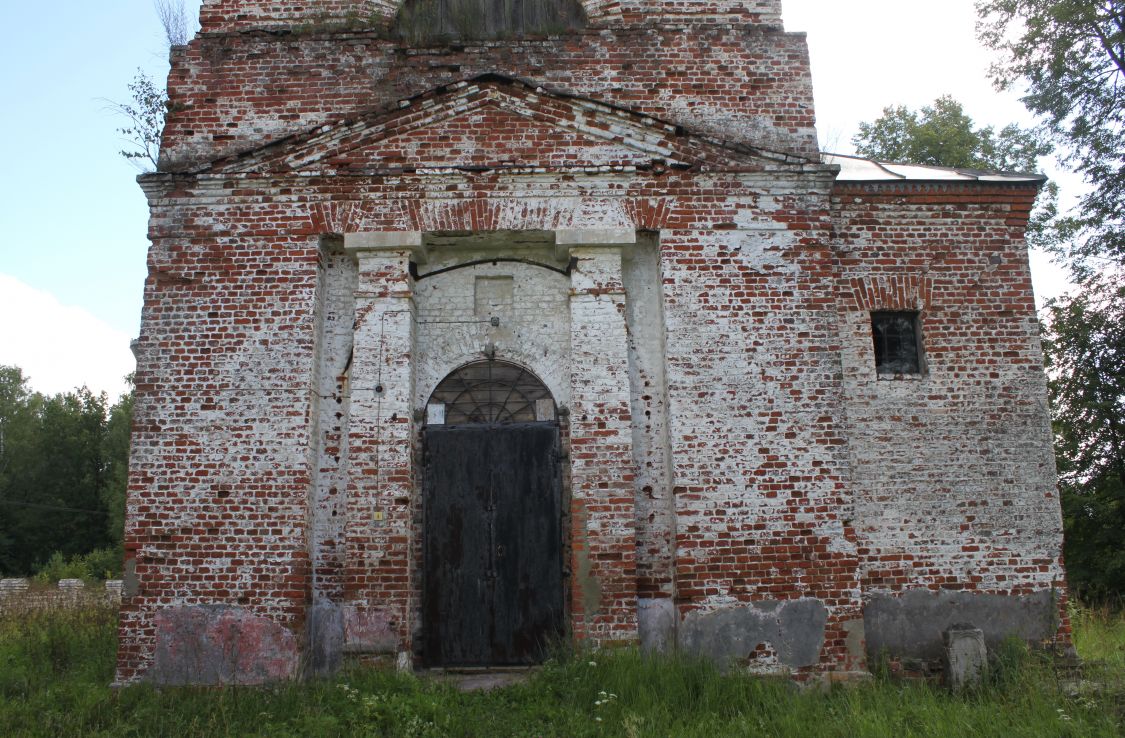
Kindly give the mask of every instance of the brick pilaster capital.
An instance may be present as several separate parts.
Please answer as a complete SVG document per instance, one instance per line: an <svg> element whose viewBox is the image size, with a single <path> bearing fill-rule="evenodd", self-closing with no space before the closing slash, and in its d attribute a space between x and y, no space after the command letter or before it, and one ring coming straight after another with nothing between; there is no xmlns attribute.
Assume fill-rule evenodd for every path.
<svg viewBox="0 0 1125 738"><path fill-rule="evenodd" d="M428 259L428 253L423 241L423 234L419 231L371 231L373 232L349 233L344 235L344 246L346 251L359 257L366 253L405 252L409 253L412 261L419 264L425 264Z"/></svg>
<svg viewBox="0 0 1125 738"><path fill-rule="evenodd" d="M634 244L636 240L636 231L628 228L606 228L604 229L559 229L555 231L556 255L561 259L569 258L576 250L604 249L613 250L619 250L624 246Z"/></svg>

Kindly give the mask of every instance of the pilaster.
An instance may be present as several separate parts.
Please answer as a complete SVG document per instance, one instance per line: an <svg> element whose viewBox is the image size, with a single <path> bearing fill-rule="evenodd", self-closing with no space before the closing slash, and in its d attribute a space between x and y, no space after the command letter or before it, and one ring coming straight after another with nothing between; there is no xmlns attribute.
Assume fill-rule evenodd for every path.
<svg viewBox="0 0 1125 738"><path fill-rule="evenodd" d="M344 248L358 260L358 281L355 295L354 342L351 370L351 418L348 444L350 461L347 505L345 583L345 649L354 652L397 653L400 665L409 665L413 576L411 552L414 475L412 448L413 426L411 404L413 393L412 359L415 342L415 307L409 262L421 258L421 233L413 232L346 234Z"/></svg>
<svg viewBox="0 0 1125 738"><path fill-rule="evenodd" d="M555 232L557 248L568 250L575 264L571 274L570 308L572 337L570 431L571 444L570 459L572 542L572 616L575 635L603 642L629 642L637 639L636 535L630 394L624 290L622 283L622 249L635 241L635 233L627 230L560 231Z"/></svg>

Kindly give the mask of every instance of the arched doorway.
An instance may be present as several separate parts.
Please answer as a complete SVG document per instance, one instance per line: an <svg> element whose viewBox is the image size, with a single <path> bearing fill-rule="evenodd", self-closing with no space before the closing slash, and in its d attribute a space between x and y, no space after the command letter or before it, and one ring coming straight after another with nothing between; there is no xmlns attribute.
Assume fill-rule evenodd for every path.
<svg viewBox="0 0 1125 738"><path fill-rule="evenodd" d="M533 373L515 364L492 360L471 363L452 372L432 393L423 438L424 535L423 656L428 666L452 667L517 665L541 662L551 641L563 633L563 558L559 431L552 394Z"/></svg>

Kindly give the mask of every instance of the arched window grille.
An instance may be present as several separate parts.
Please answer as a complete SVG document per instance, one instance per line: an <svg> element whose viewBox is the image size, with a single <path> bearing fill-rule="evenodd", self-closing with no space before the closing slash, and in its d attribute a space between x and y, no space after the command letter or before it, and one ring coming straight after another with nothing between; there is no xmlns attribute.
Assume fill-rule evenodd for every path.
<svg viewBox="0 0 1125 738"><path fill-rule="evenodd" d="M430 406L444 406L444 423L448 425L530 422L554 419L554 402L549 390L533 373L518 365L503 361L485 360L464 365L450 373L435 389L429 401Z"/></svg>

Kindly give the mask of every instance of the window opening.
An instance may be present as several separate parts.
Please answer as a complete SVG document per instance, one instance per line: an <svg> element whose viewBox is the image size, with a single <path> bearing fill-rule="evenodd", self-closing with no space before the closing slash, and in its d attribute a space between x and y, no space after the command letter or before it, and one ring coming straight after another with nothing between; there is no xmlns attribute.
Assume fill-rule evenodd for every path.
<svg viewBox="0 0 1125 738"><path fill-rule="evenodd" d="M910 374L921 374L923 369L921 335L919 313L906 311L881 311L871 313L872 332L874 346L876 370L879 375Z"/></svg>

